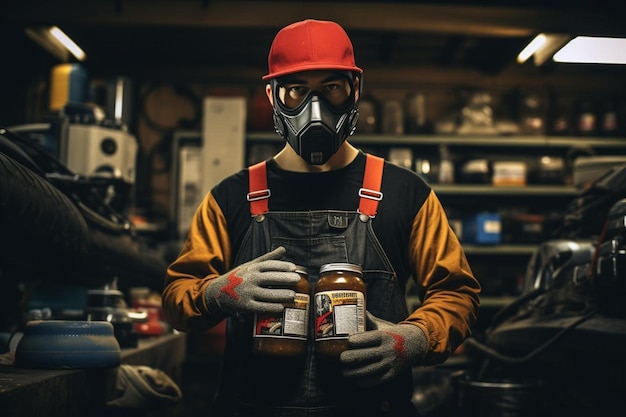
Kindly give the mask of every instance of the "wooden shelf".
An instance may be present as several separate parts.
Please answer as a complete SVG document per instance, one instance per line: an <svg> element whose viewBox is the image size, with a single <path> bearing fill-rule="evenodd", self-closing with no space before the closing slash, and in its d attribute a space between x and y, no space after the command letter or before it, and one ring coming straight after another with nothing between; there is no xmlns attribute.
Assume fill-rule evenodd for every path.
<svg viewBox="0 0 626 417"><path fill-rule="evenodd" d="M485 184L439 184L433 183L431 185L438 195L487 195L496 196L500 195L504 196L508 195L521 196L546 196L555 197L559 196L566 197L575 197L580 191L573 186L555 185L537 185L515 186L496 186Z"/></svg>
<svg viewBox="0 0 626 417"><path fill-rule="evenodd" d="M513 302L518 297L506 296L499 297L489 296L480 297L480 308L501 308L506 306Z"/></svg>
<svg viewBox="0 0 626 417"><path fill-rule="evenodd" d="M384 134L368 135L355 134L351 140L355 143L382 144L429 145L471 146L508 147L535 147L540 146L569 148L573 146L594 146L599 147L626 148L626 138L610 137L553 136L543 135L388 135Z"/></svg>
<svg viewBox="0 0 626 417"><path fill-rule="evenodd" d="M538 245L530 244L508 244L486 245L463 244L463 249L467 255L518 255L529 256L533 254L537 248Z"/></svg>
<svg viewBox="0 0 626 417"><path fill-rule="evenodd" d="M395 145L441 145L505 147L535 147L540 146L569 148L573 146L583 147L588 146L611 148L626 148L626 138L618 137L594 137L572 136L526 135L418 135L404 134L400 135L388 134L357 134L348 138L352 143L359 144L382 145L388 146ZM283 142L282 138L275 132L250 132L246 135L248 140L266 142Z"/></svg>

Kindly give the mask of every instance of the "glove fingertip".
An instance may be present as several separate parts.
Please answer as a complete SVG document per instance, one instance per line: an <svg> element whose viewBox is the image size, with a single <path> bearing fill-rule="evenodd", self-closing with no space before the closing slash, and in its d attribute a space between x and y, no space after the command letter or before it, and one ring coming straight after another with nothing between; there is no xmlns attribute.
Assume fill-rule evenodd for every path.
<svg viewBox="0 0 626 417"><path fill-rule="evenodd" d="M279 257L285 254L286 252L286 248L283 246L278 246L278 247L274 249L271 253Z"/></svg>

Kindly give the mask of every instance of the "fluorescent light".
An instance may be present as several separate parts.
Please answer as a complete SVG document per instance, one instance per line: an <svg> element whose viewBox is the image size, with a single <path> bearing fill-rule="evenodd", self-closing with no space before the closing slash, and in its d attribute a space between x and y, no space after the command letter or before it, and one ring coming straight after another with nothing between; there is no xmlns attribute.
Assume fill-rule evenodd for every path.
<svg viewBox="0 0 626 417"><path fill-rule="evenodd" d="M114 120L118 121L122 120L123 116L124 103L123 99L124 93L124 80L119 78L116 80L115 91L114 114Z"/></svg>
<svg viewBox="0 0 626 417"><path fill-rule="evenodd" d="M86 60L86 55L84 51L68 36L59 28L57 26L53 26L49 29L49 33L63 45L77 60L82 61Z"/></svg>
<svg viewBox="0 0 626 417"><path fill-rule="evenodd" d="M26 28L25 33L33 40L53 55L63 62L68 62L70 57L70 52L77 60L82 61L86 60L86 55L84 51L58 27L52 26L53 27L37 28Z"/></svg>
<svg viewBox="0 0 626 417"><path fill-rule="evenodd" d="M534 38L517 56L517 62L521 64L522 63L526 62L526 60L536 53L536 52L546 44L547 39L545 34L541 33Z"/></svg>
<svg viewBox="0 0 626 417"><path fill-rule="evenodd" d="M580 63L615 64L626 64L626 39L622 38L596 37L579 36L570 41L560 50L554 55L553 59L555 62Z"/></svg>
<svg viewBox="0 0 626 417"><path fill-rule="evenodd" d="M517 58L517 62L521 64L525 62L532 56L533 57L535 66L540 66L553 56L553 54L571 38L569 35L557 34L550 34L540 33L520 52Z"/></svg>

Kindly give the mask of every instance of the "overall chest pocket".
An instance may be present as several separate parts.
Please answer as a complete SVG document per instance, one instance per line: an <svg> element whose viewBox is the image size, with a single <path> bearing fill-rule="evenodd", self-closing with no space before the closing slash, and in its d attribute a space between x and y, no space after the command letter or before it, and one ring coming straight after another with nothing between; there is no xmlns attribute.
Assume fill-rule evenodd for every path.
<svg viewBox="0 0 626 417"><path fill-rule="evenodd" d="M272 237L272 247L285 246L286 252L284 259L306 267L309 273L309 280L313 282L317 282L320 267L325 264L339 262L355 262L348 259L348 255L347 244L345 236L341 235L337 236L307 237L306 238Z"/></svg>
<svg viewBox="0 0 626 417"><path fill-rule="evenodd" d="M366 306L368 311L378 317L391 322L396 323L404 319L408 316L408 310L404 296L393 273L382 270L369 270L365 269L363 276L367 289Z"/></svg>

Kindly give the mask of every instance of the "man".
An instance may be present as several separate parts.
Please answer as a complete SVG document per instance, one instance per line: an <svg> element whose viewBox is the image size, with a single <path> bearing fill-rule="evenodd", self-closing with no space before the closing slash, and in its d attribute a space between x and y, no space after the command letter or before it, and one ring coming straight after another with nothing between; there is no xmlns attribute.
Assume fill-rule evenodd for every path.
<svg viewBox="0 0 626 417"><path fill-rule="evenodd" d="M214 416L409 416L418 414L411 402L412 391L411 367L441 363L468 337L477 316L480 287L434 193L415 173L359 151L346 140L356 127L363 71L356 66L351 41L341 26L331 21L306 20L284 27L276 36L269 52L266 93L273 107L275 128L286 141L284 148L272 158L226 178L205 197L192 222L189 235L178 258L168 268L162 303L171 325L183 331L203 331L227 318L227 338ZM295 272L296 264L308 268L311 287L315 287L321 265L338 262L357 264L363 268L368 316L367 330L349 335L349 346L336 361L317 356L311 330L306 355L288 358L259 356L252 353L254 313L280 313L294 298L292 287L300 278ZM415 312L407 312L404 294L408 280L413 278L423 302Z"/></svg>

